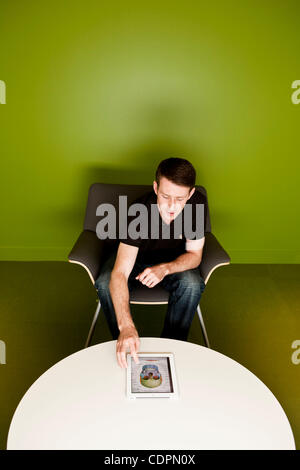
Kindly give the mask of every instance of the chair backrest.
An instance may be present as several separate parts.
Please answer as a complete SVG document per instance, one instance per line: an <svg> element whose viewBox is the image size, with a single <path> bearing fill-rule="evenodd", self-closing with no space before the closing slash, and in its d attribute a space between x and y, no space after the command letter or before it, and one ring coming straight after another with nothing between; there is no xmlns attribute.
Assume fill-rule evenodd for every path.
<svg viewBox="0 0 300 470"><path fill-rule="evenodd" d="M129 184L125 185L121 184L95 183L90 186L84 222L84 230L96 231L96 228L99 218L96 214L96 210L99 205L103 203L109 203L113 205L117 211L119 203L119 196L122 195L127 196L128 208L134 200L153 189L153 185L135 185ZM205 232L211 232L211 228L209 210L206 189L202 186L195 186L205 197L207 209L207 212L205 224ZM109 245L114 246L117 242L109 240L105 240ZM118 229L118 211L117 214L117 231Z"/></svg>

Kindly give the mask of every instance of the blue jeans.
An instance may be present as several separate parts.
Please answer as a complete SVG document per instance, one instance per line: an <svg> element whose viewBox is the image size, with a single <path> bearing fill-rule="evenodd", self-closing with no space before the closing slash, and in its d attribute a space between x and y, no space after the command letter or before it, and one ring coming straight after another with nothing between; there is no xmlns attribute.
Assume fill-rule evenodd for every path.
<svg viewBox="0 0 300 470"><path fill-rule="evenodd" d="M161 337L182 340L187 340L188 335L191 324L202 294L205 288L205 284L198 267L197 268L167 275L159 284L169 292L169 298L167 311ZM95 283L96 290L113 339L117 339L120 333L109 289L110 276L116 259L116 251L107 260L103 265L99 275ZM128 286L129 292L141 282L134 278L147 267L155 265L136 261L134 266L128 278Z"/></svg>

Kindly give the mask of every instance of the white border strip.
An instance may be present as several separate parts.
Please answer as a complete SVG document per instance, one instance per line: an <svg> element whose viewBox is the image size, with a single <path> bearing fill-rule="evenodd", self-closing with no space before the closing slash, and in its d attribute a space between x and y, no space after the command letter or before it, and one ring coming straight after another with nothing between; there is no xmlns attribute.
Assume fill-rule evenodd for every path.
<svg viewBox="0 0 300 470"><path fill-rule="evenodd" d="M91 280L94 286L95 282L95 281L89 269L82 263L78 261L75 261L68 259L69 262L74 264L78 264L83 267L85 268L85 269L88 273Z"/></svg>
<svg viewBox="0 0 300 470"><path fill-rule="evenodd" d="M230 263L231 262L227 262L225 263L221 263L215 266L208 274L204 282L205 282L206 285L211 275L214 271L216 269L221 266L229 265Z"/></svg>

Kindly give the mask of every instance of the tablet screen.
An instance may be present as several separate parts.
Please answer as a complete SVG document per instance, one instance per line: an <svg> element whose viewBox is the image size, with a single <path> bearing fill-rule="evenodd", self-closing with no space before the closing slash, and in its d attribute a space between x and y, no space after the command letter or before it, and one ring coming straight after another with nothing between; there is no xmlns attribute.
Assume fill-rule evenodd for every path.
<svg viewBox="0 0 300 470"><path fill-rule="evenodd" d="M174 391L169 357L139 357L139 364L135 363L133 358L131 356L131 393L173 393Z"/></svg>

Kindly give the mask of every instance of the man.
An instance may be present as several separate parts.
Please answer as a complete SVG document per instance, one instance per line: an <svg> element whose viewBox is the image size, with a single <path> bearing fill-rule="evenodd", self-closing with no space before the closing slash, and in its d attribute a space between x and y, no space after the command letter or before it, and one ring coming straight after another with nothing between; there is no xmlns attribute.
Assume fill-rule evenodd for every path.
<svg viewBox="0 0 300 470"><path fill-rule="evenodd" d="M126 353L128 348L137 363L140 343L139 336L130 313L129 294L134 285L139 282L151 289L159 283L170 293L167 312L161 337L186 340L196 310L205 287L205 283L200 274L199 268L205 239L204 234L204 221L206 217L206 211L205 198L200 192L195 190L196 171L189 161L181 158L168 158L161 162L156 171L156 177L153 183L153 190L136 201L147 206L149 217L149 225L148 229L149 237L136 239L130 236L121 240L118 247L117 253L109 258L102 268L98 278L95 283L99 298L113 338L117 339L116 354L119 365L126 368ZM196 205L204 207L202 231L197 230L192 239L186 238L184 230L177 238L175 234L175 224L182 223L183 229L187 219L190 228L196 224ZM151 237L151 205L159 210L159 238ZM186 204L190 206L192 218L183 217ZM164 229L169 229L169 237L163 238Z"/></svg>

